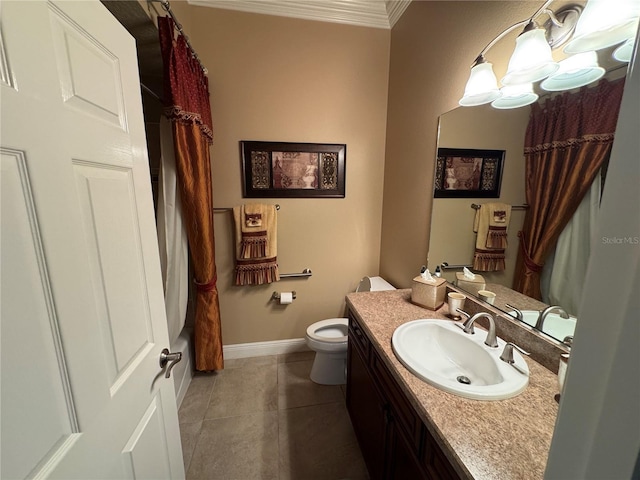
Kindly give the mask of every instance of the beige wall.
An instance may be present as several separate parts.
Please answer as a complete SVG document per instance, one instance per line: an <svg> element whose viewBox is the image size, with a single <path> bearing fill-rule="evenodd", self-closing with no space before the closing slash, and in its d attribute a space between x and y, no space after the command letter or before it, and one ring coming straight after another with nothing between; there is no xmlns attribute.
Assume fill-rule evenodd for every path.
<svg viewBox="0 0 640 480"><path fill-rule="evenodd" d="M209 73L215 140L211 151L215 207L227 207L260 200L243 199L239 140L255 140L346 144L346 199L267 199L266 203L278 203L281 207L278 217L278 256L281 273L299 272L308 266L314 275L307 279L285 279L267 286L233 287L233 254L232 217L230 213L215 213L216 253L224 345L304 337L308 325L319 320L344 315L344 296L355 288L363 275L378 275L379 263L390 31L190 6L178 16ZM272 291L297 291L297 299L289 306L279 306L270 301Z"/></svg>
<svg viewBox="0 0 640 480"><path fill-rule="evenodd" d="M503 29L533 13L531 2L494 2L490 1L456 2L413 1L392 31L383 216L380 264L380 274L397 286L408 287L421 265L426 263L429 242L434 168L437 138L438 116L456 107L464 89L472 62L483 47L487 44ZM498 79L504 75L515 32L496 45L487 57L493 62Z"/></svg>
<svg viewBox="0 0 640 480"><path fill-rule="evenodd" d="M462 198L435 198L433 202L428 259L431 272L444 261L450 264L471 264L476 240L472 227L476 211L469 207L471 203L501 202L513 205L522 205L525 201L525 186L524 137L529 118L530 108L522 108L507 110L497 110L488 105L473 107L460 107L440 116L438 148L456 148L506 150L502 176L500 198L496 199ZM517 232L521 229L524 219L525 210L513 210L508 230L508 246L506 250L506 270L499 272L481 272L487 283L499 283L511 288L518 249ZM445 271L443 276L452 282L455 278L455 271Z"/></svg>

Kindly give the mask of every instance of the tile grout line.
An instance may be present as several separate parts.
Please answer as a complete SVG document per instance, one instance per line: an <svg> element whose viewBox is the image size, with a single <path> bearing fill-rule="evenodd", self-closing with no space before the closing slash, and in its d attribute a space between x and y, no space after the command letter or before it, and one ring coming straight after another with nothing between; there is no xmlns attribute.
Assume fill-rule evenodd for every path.
<svg viewBox="0 0 640 480"><path fill-rule="evenodd" d="M185 478L186 478L190 467L193 460L193 456L196 451L199 441L200 441L205 420L206 413L208 409L214 389L218 379L217 374L212 384L206 404L202 417L200 421L200 428L193 446L188 464L185 467Z"/></svg>

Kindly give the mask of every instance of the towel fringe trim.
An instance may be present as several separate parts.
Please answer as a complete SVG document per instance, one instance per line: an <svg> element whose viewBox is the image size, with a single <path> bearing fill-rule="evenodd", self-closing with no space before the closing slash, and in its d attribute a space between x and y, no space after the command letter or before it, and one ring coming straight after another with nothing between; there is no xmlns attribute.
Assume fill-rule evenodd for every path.
<svg viewBox="0 0 640 480"><path fill-rule="evenodd" d="M258 232L242 233L242 239L240 243L240 259L254 259L266 257L267 251L267 232L265 231Z"/></svg>
<svg viewBox="0 0 640 480"><path fill-rule="evenodd" d="M235 283L237 286L252 285L260 285L274 282L280 280L277 260L275 256L270 258L247 260L237 260L237 264L235 269L236 277Z"/></svg>
<svg viewBox="0 0 640 480"><path fill-rule="evenodd" d="M486 244L486 248L501 249L507 249L507 237L508 235L505 227L490 227L487 235Z"/></svg>
<svg viewBox="0 0 640 480"><path fill-rule="evenodd" d="M484 250L476 249L473 260L473 269L477 271L500 271L505 270L506 266L505 261L505 255L504 250L492 252Z"/></svg>

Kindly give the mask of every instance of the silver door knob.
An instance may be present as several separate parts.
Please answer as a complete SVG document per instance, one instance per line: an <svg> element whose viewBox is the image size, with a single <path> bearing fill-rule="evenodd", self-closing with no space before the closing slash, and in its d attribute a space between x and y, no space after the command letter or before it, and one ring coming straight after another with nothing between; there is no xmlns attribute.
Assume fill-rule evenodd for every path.
<svg viewBox="0 0 640 480"><path fill-rule="evenodd" d="M170 353L168 349L164 348L160 355L160 359L159 363L161 368L163 368L168 364L165 375L165 378L170 378L171 369L179 362L181 361L182 357L182 353L180 352L174 353Z"/></svg>

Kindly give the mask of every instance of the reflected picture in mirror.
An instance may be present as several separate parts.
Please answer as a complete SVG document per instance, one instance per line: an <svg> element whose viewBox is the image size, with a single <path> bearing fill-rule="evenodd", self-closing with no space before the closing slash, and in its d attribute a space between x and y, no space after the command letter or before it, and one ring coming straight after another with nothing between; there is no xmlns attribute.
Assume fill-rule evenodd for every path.
<svg viewBox="0 0 640 480"><path fill-rule="evenodd" d="M555 313L549 314L541 328L542 332L561 342L573 333L581 297L582 284L590 250L589 238L594 227L608 159L608 152L603 162L602 177L597 167L591 186L580 192L567 192L566 195L580 196L578 203L560 231L555 237L535 275L538 277L534 296L524 295L511 289L515 283L518 290L517 270L518 254L521 247L518 235L525 225L526 209L512 209L506 237L506 248L504 252L504 269L496 271L473 271L481 274L487 283L485 289L493 292L494 306L517 317L515 311L507 307L500 297L514 299L513 306L526 313L522 321L534 327L541 311L550 305L559 305L570 315L568 320ZM526 135L533 106L509 110L496 110L487 105L472 107L461 107L440 116L438 149L472 149L505 150L500 197L494 201L514 206L529 205L526 189L531 186L533 176L541 173L526 167L525 156ZM471 268L476 247L476 232L474 226L476 211L471 204L480 205L487 202L487 198L434 198L428 260L430 270L441 266L443 277L455 285L456 274L464 267ZM541 189L535 196L565 195L555 176L537 183ZM619 69L603 81L613 83L624 75L625 69ZM614 99L610 108L617 113L619 106ZM540 99L540 104L552 98L548 96ZM578 266L567 266L569 259ZM534 262L533 268L537 269L538 262ZM596 84L581 89L593 88ZM563 94L570 95L578 91Z"/></svg>

